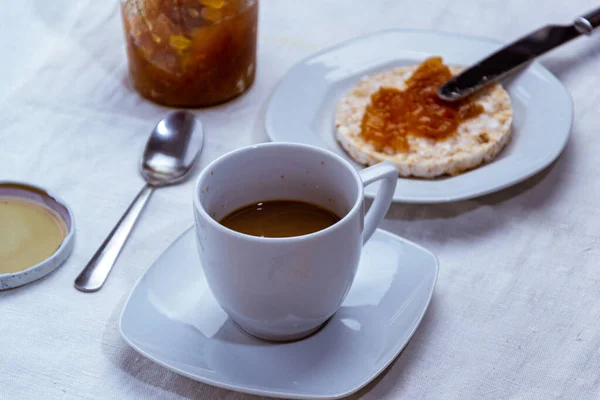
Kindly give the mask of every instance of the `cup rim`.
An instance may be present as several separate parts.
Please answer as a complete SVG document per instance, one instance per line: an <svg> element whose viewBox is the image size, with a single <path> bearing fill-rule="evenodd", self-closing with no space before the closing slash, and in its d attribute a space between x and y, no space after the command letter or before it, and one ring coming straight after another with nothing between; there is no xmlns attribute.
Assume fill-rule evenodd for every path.
<svg viewBox="0 0 600 400"><path fill-rule="evenodd" d="M302 242L318 238L343 227L354 217L364 202L363 183L356 169L346 160L340 156L330 151L317 147L304 144L288 142L267 142L239 148L220 156L208 164L200 173L197 178L194 186L193 203L195 209L201 217L214 227L224 233L237 238L257 242L279 243ZM201 204L199 194L201 189L201 183L208 174L216 165L240 154L258 148L268 148L270 147L301 148L307 150L316 152L322 155L333 159L346 167L354 177L358 191L356 198L352 207L341 219L332 225L324 229L309 234L287 237L260 237L239 232L226 227L211 217Z"/></svg>

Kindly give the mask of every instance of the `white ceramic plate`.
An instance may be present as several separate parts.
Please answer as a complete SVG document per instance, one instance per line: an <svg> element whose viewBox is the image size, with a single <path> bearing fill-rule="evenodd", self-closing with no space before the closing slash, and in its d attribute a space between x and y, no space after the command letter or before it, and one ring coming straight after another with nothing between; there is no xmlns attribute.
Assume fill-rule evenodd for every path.
<svg viewBox="0 0 600 400"><path fill-rule="evenodd" d="M318 53L300 62L287 73L272 95L266 117L266 130L272 141L298 142L325 148L349 158L335 141L334 112L337 101L365 75L399 66L419 63L429 56L441 55L448 64L470 65L501 47L501 43L487 39L429 31L392 30L380 32L357 38ZM568 139L573 117L572 101L569 93L559 80L540 64L535 61L517 75L503 83L514 104L513 139L495 161L457 176L433 180L399 179L395 194L395 201L410 203L439 203L471 198L497 191L524 180L543 169L559 156ZM378 186L374 185L365 191L366 196L373 197Z"/></svg>
<svg viewBox="0 0 600 400"><path fill-rule="evenodd" d="M354 284L340 309L321 330L305 340L282 344L261 341L245 333L229 319L216 302L207 286L197 254L193 227L179 237L150 267L133 288L121 314L120 331L125 341L143 355L177 373L208 384L232 390L259 395L288 398L307 398L316 399L344 397L358 390L380 374L400 352L416 330L429 304L437 278L438 264L436 257L421 247L379 229L365 247Z"/></svg>

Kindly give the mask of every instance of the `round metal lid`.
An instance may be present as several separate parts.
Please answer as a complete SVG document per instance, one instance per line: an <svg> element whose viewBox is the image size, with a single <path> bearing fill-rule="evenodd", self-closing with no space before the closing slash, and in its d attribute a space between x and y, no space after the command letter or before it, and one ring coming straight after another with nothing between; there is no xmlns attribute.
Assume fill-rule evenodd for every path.
<svg viewBox="0 0 600 400"><path fill-rule="evenodd" d="M4 290L21 286L41 278L54 270L66 260L72 251L74 244L75 226L72 212L68 205L57 196L41 187L21 182L7 181L0 181L0 198L6 197L11 198L18 198L37 203L55 212L62 220L66 228L66 235L58 248L52 255L41 262L26 269L12 273L0 273L0 290Z"/></svg>

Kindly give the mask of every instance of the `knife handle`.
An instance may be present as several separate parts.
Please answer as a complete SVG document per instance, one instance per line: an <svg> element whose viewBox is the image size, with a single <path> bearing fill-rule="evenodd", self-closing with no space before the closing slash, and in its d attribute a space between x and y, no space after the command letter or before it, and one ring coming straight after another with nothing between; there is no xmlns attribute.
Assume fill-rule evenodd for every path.
<svg viewBox="0 0 600 400"><path fill-rule="evenodd" d="M587 13L576 19L574 23L575 27L579 32L587 35L591 34L592 30L600 25L600 7L594 10Z"/></svg>

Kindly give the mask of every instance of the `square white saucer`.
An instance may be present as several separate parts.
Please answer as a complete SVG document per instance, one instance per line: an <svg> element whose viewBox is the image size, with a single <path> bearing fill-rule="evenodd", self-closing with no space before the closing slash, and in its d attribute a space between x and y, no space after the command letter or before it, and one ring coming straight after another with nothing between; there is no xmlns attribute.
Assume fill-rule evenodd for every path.
<svg viewBox="0 0 600 400"><path fill-rule="evenodd" d="M197 254L194 229L190 228L177 239L159 256L135 285L124 307L120 322L121 335L129 345L146 357L175 372L204 383L232 390L258 395L299 399L341 398L359 390L384 370L402 350L417 328L430 302L438 273L438 259L426 249L390 233L378 229L364 248L357 275L350 292L339 310L320 331L303 340L286 343L274 343L262 341L246 334L221 309L209 290Z"/></svg>

